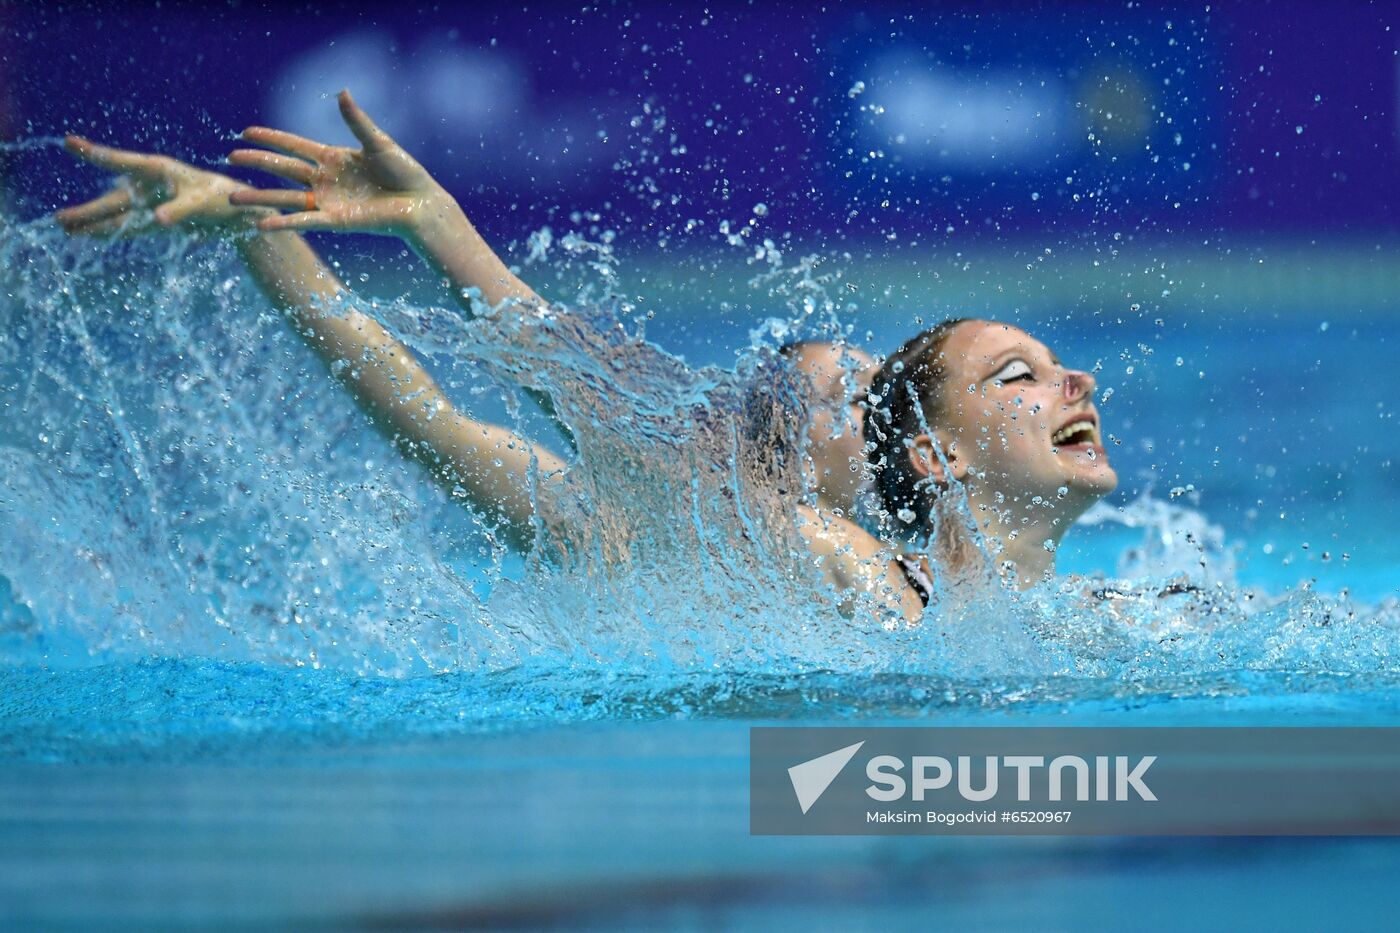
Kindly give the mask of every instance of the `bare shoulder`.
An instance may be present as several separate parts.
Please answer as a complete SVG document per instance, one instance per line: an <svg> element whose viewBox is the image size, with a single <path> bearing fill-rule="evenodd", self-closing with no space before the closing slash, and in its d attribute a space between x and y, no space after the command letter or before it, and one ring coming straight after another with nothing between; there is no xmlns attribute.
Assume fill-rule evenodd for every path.
<svg viewBox="0 0 1400 933"><path fill-rule="evenodd" d="M842 517L805 505L798 505L797 510L797 526L817 554L832 555L849 552L864 557L875 556L883 550L883 544L858 525Z"/></svg>
<svg viewBox="0 0 1400 933"><path fill-rule="evenodd" d="M913 594L894 563L894 552L883 542L849 520L806 506L799 506L797 524L813 554L817 557L825 579L839 590L869 594L912 619L905 606L911 596L914 605L918 604L917 595Z"/></svg>

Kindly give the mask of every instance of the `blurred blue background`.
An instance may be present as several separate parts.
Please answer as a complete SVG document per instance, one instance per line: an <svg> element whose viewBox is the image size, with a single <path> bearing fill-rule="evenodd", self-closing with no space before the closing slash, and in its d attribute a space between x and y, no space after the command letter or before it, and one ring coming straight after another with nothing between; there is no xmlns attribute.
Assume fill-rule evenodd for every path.
<svg viewBox="0 0 1400 933"><path fill-rule="evenodd" d="M846 240L928 244L948 235L1001 239L1113 226L1135 236L1259 232L1303 236L1391 233L1400 201L1396 10L1391 4L1271 3L1239 4L869 4L813 14L788 4L443 6L412 4L162 4L137 2L24 5L3 8L5 90L0 119L5 138L79 130L121 143L177 148L184 155L222 157L230 134L256 121L348 143L329 96L344 85L479 216L531 227L573 210L608 211L609 221L634 233L663 230L727 207L744 215L760 201L783 230Z"/></svg>

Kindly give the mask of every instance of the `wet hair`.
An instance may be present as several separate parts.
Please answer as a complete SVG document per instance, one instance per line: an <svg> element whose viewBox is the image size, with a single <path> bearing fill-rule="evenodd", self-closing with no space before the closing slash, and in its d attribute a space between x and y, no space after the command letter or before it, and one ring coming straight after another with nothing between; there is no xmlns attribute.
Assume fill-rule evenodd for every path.
<svg viewBox="0 0 1400 933"><path fill-rule="evenodd" d="M794 366L793 357L807 340L764 350L750 360L741 374L747 386L739 401L739 422L740 464L749 464L756 468L758 475L777 483L779 493L787 494L800 486L801 427L808 417L809 405L806 377Z"/></svg>
<svg viewBox="0 0 1400 933"><path fill-rule="evenodd" d="M813 407L808 377L798 368L798 356L809 347L845 346L829 340L815 338L789 341L772 348L766 348L755 355L746 374L748 389L740 406L740 438L749 460L759 468L760 473L779 483L779 491L786 494L801 488L801 454L805 441L805 428Z"/></svg>
<svg viewBox="0 0 1400 933"><path fill-rule="evenodd" d="M871 401L863 421L868 453L882 505L897 526L916 532L929 529L934 487L913 469L908 448L914 437L930 432L943 416L943 386L949 372L942 351L953 330L969 318L946 319L905 342L885 359L872 381L870 392Z"/></svg>

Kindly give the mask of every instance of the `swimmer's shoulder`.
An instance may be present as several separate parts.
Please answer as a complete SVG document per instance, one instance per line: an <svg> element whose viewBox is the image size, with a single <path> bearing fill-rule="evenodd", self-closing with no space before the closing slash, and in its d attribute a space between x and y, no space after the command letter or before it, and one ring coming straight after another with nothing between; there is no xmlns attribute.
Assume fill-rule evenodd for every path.
<svg viewBox="0 0 1400 933"><path fill-rule="evenodd" d="M826 578L840 590L856 590L876 596L880 601L898 609L907 618L914 621L922 614L923 604L918 595L908 583L898 564L898 554L885 543L857 524L844 517L805 505L799 505L797 525L807 540L810 550L819 558Z"/></svg>
<svg viewBox="0 0 1400 933"><path fill-rule="evenodd" d="M883 545L867 531L848 519L824 509L815 508L806 504L798 504L797 509L798 527L813 545L826 549L833 553L840 551L851 551L866 556L872 556L883 550Z"/></svg>

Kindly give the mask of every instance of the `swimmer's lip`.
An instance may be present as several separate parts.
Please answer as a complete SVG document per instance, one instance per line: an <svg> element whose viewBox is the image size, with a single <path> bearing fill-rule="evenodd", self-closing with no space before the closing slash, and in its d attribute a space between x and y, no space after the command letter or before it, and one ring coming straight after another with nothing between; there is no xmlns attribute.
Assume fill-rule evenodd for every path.
<svg viewBox="0 0 1400 933"><path fill-rule="evenodd" d="M1052 449L1058 452L1067 452L1081 454L1090 452L1099 456L1106 456L1106 451L1101 442L1101 431L1097 414L1092 408L1069 417L1051 433ZM1054 444L1054 437L1061 431L1074 424L1088 421L1093 427L1094 441L1075 444Z"/></svg>
<svg viewBox="0 0 1400 933"><path fill-rule="evenodd" d="M1051 432L1052 436L1074 423L1081 421L1089 421L1094 427L1097 433L1099 429L1099 421L1096 412L1091 409L1071 415L1062 422L1062 423Z"/></svg>

